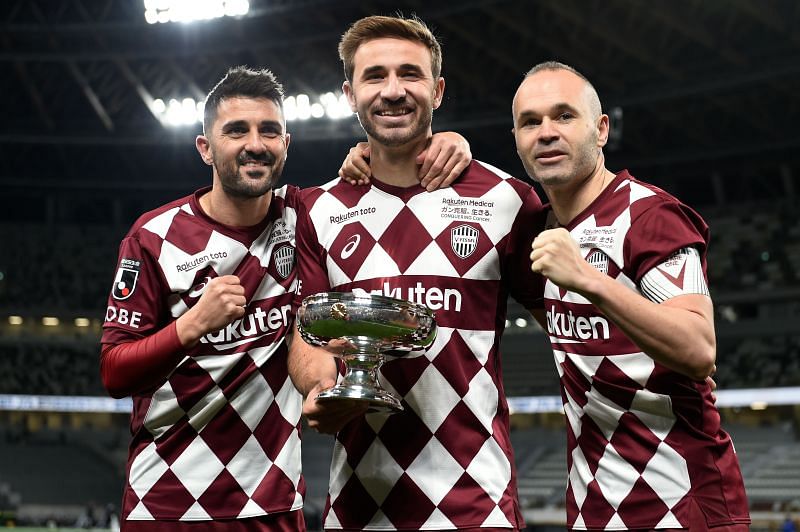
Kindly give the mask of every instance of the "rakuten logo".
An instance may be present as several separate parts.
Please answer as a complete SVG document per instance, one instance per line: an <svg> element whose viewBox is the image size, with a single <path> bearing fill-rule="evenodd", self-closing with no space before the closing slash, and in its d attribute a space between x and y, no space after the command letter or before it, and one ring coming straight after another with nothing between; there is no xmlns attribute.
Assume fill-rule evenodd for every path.
<svg viewBox="0 0 800 532"><path fill-rule="evenodd" d="M372 294L408 300L423 305L432 310L453 310L457 312L461 312L462 300L462 295L457 289L441 289L437 287L427 288L423 286L421 282L417 282L414 287L407 287L404 292L402 287L396 287L392 288L388 282L384 282L382 288L371 290L370 293Z"/></svg>
<svg viewBox="0 0 800 532"><path fill-rule="evenodd" d="M266 334L273 333L288 326L291 306L287 304L277 308L270 308L266 310L257 307L255 311L233 322L226 327L215 332L209 333L200 339L202 343L220 344L214 346L221 349L228 348L246 343Z"/></svg>
<svg viewBox="0 0 800 532"><path fill-rule="evenodd" d="M610 334L610 327L608 322L604 317L596 316L584 317L586 316L574 316L571 310L567 314L555 311L555 307L552 307L546 311L547 332L552 335L561 338L576 338L582 340L587 340L608 339Z"/></svg>

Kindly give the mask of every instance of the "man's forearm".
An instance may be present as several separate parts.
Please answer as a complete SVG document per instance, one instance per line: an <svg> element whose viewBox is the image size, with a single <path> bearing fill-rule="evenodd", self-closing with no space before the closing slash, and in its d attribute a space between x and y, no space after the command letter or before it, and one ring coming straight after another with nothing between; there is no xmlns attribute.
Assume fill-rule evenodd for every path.
<svg viewBox="0 0 800 532"><path fill-rule="evenodd" d="M331 381L335 382L337 375L337 369L334 357L323 349L310 345L303 340L295 327L289 347L288 368L289 374L295 387L306 397L310 391L321 383Z"/></svg>
<svg viewBox="0 0 800 532"><path fill-rule="evenodd" d="M713 319L713 305L708 295L690 294L675 297L659 304L653 302L606 276L598 277L598 282L594 283L591 289L582 294L612 321L638 346L655 360L673 370L697 380L702 380L713 372L716 355L716 346Z"/></svg>

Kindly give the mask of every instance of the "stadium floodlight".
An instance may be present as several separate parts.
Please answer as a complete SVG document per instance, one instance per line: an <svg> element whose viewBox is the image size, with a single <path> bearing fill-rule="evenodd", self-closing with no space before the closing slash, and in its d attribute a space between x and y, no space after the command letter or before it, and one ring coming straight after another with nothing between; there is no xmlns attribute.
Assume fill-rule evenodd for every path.
<svg viewBox="0 0 800 532"><path fill-rule="evenodd" d="M226 16L237 17L247 14L249 10L249 0L144 0L145 11L144 15L147 23L151 24L173 22L187 23L202 20L209 20Z"/></svg>
<svg viewBox="0 0 800 532"><path fill-rule="evenodd" d="M296 96L297 116L299 120L308 120L311 116L311 108L310 99L308 95L300 93Z"/></svg>
<svg viewBox="0 0 800 532"><path fill-rule="evenodd" d="M82 317L77 317L79 318L75 318L74 323L76 327L87 327L90 325L90 321L88 318Z"/></svg>
<svg viewBox="0 0 800 532"><path fill-rule="evenodd" d="M319 96L318 101L313 101L308 94L301 94L289 96L284 99L283 109L286 122L326 118L330 120L339 120L353 115L345 94L328 92ZM193 98L171 99L154 98L150 106L151 111L165 126L174 127L188 126L203 121L204 101L196 102Z"/></svg>
<svg viewBox="0 0 800 532"><path fill-rule="evenodd" d="M58 326L60 322L60 320L56 317L48 316L46 316L42 318L42 324L46 326Z"/></svg>
<svg viewBox="0 0 800 532"><path fill-rule="evenodd" d="M24 320L21 316L13 315L8 317L8 321L10 325L22 325Z"/></svg>
<svg viewBox="0 0 800 532"><path fill-rule="evenodd" d="M161 98L157 98L152 101L151 108L152 112L164 125L178 127L192 125L202 121L203 117L204 101L197 102L191 98L184 98L180 100L173 98L166 103Z"/></svg>

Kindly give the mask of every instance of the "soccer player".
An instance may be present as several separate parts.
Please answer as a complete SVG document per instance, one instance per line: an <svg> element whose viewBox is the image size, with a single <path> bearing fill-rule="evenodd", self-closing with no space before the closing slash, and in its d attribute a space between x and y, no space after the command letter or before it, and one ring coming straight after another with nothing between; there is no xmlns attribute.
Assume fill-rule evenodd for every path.
<svg viewBox="0 0 800 532"><path fill-rule="evenodd" d="M534 239L531 256L533 270L546 276L544 308L538 315L550 338L560 379L568 432L567 522L571 530L685 530L744 531L750 521L741 473L730 437L722 430L707 378L714 370L715 356L713 310L705 276L708 227L697 213L664 191L634 178L626 170L615 174L606 169L602 149L608 139L609 120L591 83L571 67L555 62L541 63L529 71L513 99L514 134L519 155L529 176L541 184L550 201L546 230Z"/></svg>
<svg viewBox="0 0 800 532"><path fill-rule="evenodd" d="M288 377L286 335L290 330L295 277L294 260L295 226L298 188L288 185L277 188L290 140L282 110L283 90L271 72L232 68L206 98L203 133L195 141L202 160L212 168L213 185L142 215L120 244L119 263L105 318L101 364L102 379L112 397L133 396L132 433L121 517L123 531L274 531L297 532L305 529L301 508L305 488L301 473L299 434L302 398ZM435 149L435 162L449 150ZM440 168L451 168L447 155ZM422 166L429 169L437 165L428 161Z"/></svg>
<svg viewBox="0 0 800 532"><path fill-rule="evenodd" d="M417 183L414 155L431 137L432 112L441 104L445 83L441 73L441 47L428 28L418 19L373 16L356 21L342 37L339 48L345 71L344 91L368 136L372 185L352 187L337 179L304 194L297 227L299 303L304 296L324 291L362 291L416 301L434 310L439 328L436 341L428 351L385 362L380 377L381 383L402 398L402 413L369 413L349 400L315 403L316 394L336 383L337 368L334 359L324 350L310 347L296 334L290 349L290 375L307 397L304 411L312 428L336 435L324 527L330 530L519 530L523 525L517 497L513 454L509 439L509 413L502 383L499 348L509 293L528 308L541 304L541 277L531 272L528 256L534 228L541 223L541 203L532 188L489 165L473 161L452 187L428 192Z"/></svg>

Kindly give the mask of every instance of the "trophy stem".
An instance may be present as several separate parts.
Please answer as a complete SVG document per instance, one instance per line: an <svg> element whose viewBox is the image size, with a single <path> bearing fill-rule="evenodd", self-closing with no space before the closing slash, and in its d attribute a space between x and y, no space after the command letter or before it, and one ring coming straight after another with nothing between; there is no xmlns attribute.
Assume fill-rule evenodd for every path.
<svg viewBox="0 0 800 532"><path fill-rule="evenodd" d="M399 400L390 393L382 388L379 383L377 373L383 362L383 356L376 354L367 354L360 353L342 356L346 367L345 376L340 384L319 394L316 398L317 402L341 398L370 403L369 412L395 412L404 410Z"/></svg>

